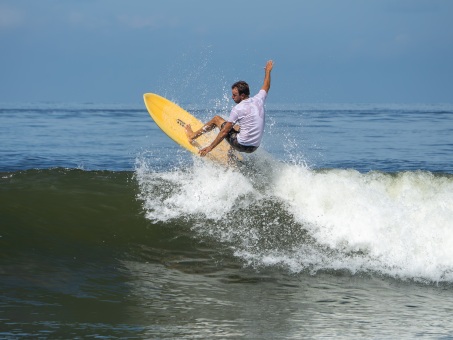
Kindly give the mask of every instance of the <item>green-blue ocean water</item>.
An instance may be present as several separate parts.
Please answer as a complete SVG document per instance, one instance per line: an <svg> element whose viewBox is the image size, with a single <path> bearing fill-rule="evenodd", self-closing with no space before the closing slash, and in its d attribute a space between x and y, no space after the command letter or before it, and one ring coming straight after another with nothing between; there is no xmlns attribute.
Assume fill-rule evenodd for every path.
<svg viewBox="0 0 453 340"><path fill-rule="evenodd" d="M0 338L221 338L276 339L309 338L453 338L452 318L453 292L453 124L453 107L448 105L317 105L268 107L265 144L236 168L226 168L192 157L166 137L152 121L143 106L79 104L3 104L0 111ZM189 109L203 121L218 111L188 105Z"/></svg>

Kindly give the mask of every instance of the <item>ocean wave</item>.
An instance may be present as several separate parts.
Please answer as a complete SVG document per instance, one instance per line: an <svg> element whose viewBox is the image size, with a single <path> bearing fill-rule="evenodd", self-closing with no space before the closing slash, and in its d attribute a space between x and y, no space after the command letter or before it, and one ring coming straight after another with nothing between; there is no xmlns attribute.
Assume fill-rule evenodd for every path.
<svg viewBox="0 0 453 340"><path fill-rule="evenodd" d="M155 166L145 158L139 158L135 172L90 171L63 168L0 173L0 239L4 256L14 263L22 258L48 257L54 261L96 257L138 258L144 261L155 260L154 252L161 253L161 246L170 254L177 250L171 239L189 239L208 245L210 254L221 253L250 268L282 269L291 273L317 273L325 271L347 271L353 274L377 274L402 279L432 282L453 282L453 175L414 171L393 173L375 172L361 173L351 169L311 169L302 164L278 162L262 150L247 158L245 163L235 168L225 168L195 157L192 162L181 162L170 169Z"/></svg>
<svg viewBox="0 0 453 340"><path fill-rule="evenodd" d="M181 220L187 221L198 238L210 238L229 246L234 254L247 265L258 268L272 266L283 267L294 273L305 271L346 270L352 273L376 273L397 278L439 282L453 282L453 176L420 171L393 173L373 172L363 173L350 169L311 169L304 165L279 162L264 152L258 152L237 168L224 168L197 158L189 165L168 171L152 171L144 158L138 162L136 176L140 189L139 196L148 219L154 223Z"/></svg>

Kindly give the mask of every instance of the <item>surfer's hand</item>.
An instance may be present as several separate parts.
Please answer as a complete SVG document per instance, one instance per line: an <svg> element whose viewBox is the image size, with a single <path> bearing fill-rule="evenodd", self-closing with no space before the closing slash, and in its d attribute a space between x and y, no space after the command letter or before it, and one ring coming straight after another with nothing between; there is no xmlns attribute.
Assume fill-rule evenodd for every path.
<svg viewBox="0 0 453 340"><path fill-rule="evenodd" d="M266 72L268 71L270 72L273 68L273 61L271 60L269 60L266 64L265 68L264 68Z"/></svg>
<svg viewBox="0 0 453 340"><path fill-rule="evenodd" d="M213 147L210 146L206 147L200 150L199 153L201 157L207 156L205 155L207 154L213 149L211 148Z"/></svg>

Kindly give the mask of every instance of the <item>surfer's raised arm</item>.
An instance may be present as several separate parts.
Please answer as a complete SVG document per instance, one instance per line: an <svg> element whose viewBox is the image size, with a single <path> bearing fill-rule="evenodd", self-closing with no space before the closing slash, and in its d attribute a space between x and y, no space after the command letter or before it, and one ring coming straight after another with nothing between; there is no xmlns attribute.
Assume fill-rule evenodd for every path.
<svg viewBox="0 0 453 340"><path fill-rule="evenodd" d="M270 87L271 83L271 73L273 66L273 61L271 60L269 60L266 65L265 68L265 76L262 88L264 90L267 92L269 92Z"/></svg>

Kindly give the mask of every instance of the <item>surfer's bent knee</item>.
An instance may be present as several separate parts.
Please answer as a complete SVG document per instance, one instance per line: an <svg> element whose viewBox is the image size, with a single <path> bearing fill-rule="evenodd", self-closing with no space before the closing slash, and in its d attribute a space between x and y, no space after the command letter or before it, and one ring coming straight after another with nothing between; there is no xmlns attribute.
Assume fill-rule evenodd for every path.
<svg viewBox="0 0 453 340"><path fill-rule="evenodd" d="M214 116L214 117L213 121L217 127L221 128L221 127L226 121L225 119L218 115Z"/></svg>

